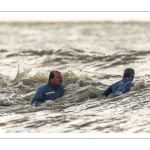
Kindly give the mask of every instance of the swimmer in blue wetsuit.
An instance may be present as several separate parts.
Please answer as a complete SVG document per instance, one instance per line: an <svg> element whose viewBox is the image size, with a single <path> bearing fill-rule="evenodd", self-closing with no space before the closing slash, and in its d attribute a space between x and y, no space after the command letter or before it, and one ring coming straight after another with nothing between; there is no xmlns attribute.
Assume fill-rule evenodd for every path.
<svg viewBox="0 0 150 150"><path fill-rule="evenodd" d="M111 85L107 88L108 89L104 91L103 95L106 97L111 93L115 96L118 96L126 93L130 91L131 87L135 86L134 85L132 82L135 74L134 69L130 68L126 68L124 71L123 77L122 80L119 81Z"/></svg>
<svg viewBox="0 0 150 150"><path fill-rule="evenodd" d="M56 70L52 71L51 71L49 75L49 79L48 83L45 83L47 84L40 86L42 87L39 87L33 98L31 102L31 105L35 106L39 106L43 104L45 101L50 100L54 100L58 98L62 97L65 91L65 86L62 85L63 80L62 77L61 73L58 71L54 71Z"/></svg>

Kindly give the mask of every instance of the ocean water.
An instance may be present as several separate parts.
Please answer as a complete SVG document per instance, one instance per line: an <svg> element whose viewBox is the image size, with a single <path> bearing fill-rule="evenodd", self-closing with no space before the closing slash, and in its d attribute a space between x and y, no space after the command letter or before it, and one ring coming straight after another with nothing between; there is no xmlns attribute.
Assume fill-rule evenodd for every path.
<svg viewBox="0 0 150 150"><path fill-rule="evenodd" d="M150 22L46 22L0 22L0 132L5 133L80 133L146 133L150 132L150 69ZM67 87L64 96L54 101L47 101L42 107L32 107L30 103L36 91L40 85L45 84L48 80L48 75L51 70L59 70L63 76L63 84ZM135 76L134 80L135 86L131 91L123 95L116 97L109 96L108 98L103 98L102 93L109 85L121 79L123 74L123 70L129 67L135 69Z"/></svg>

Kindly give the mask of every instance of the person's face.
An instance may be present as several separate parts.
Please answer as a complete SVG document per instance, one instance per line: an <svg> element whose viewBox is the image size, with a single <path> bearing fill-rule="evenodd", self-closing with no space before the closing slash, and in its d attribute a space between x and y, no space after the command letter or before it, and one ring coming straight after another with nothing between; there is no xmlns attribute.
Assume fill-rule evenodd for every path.
<svg viewBox="0 0 150 150"><path fill-rule="evenodd" d="M57 88L57 87L61 86L63 81L62 76L60 72L56 72L55 70L54 74L54 78L50 80L50 82L53 86Z"/></svg>

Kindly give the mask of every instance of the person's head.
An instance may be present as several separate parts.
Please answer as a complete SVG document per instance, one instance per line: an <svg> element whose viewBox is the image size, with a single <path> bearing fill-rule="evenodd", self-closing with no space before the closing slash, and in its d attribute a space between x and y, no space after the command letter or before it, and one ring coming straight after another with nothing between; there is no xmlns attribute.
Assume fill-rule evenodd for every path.
<svg viewBox="0 0 150 150"><path fill-rule="evenodd" d="M62 76L60 72L56 70L54 70L50 72L49 77L49 83L51 84L56 88L60 87L61 86L63 81Z"/></svg>
<svg viewBox="0 0 150 150"><path fill-rule="evenodd" d="M130 68L126 68L124 71L123 75L123 79L125 78L129 78L132 82L133 81L135 74L134 69Z"/></svg>

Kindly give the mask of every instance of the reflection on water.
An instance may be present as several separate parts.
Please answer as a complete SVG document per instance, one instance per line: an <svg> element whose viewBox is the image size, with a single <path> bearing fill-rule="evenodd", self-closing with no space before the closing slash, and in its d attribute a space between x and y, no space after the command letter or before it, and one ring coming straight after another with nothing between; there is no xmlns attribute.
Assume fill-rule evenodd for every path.
<svg viewBox="0 0 150 150"><path fill-rule="evenodd" d="M150 37L149 28L150 23L138 22L123 22L119 23L107 22L94 22L42 23L38 22L30 23L6 23L0 22L0 86L0 132L88 132L149 132L149 114L150 100L149 87L150 83L149 52ZM66 87L66 91L64 96L54 101L48 101L41 107L34 107L29 104L39 86L47 82L49 71L54 69L61 71L64 79L63 83ZM128 67L132 67L135 71L135 87L129 92L123 95L116 97L109 96L107 99L103 99L102 93L108 86L122 78L123 70Z"/></svg>

